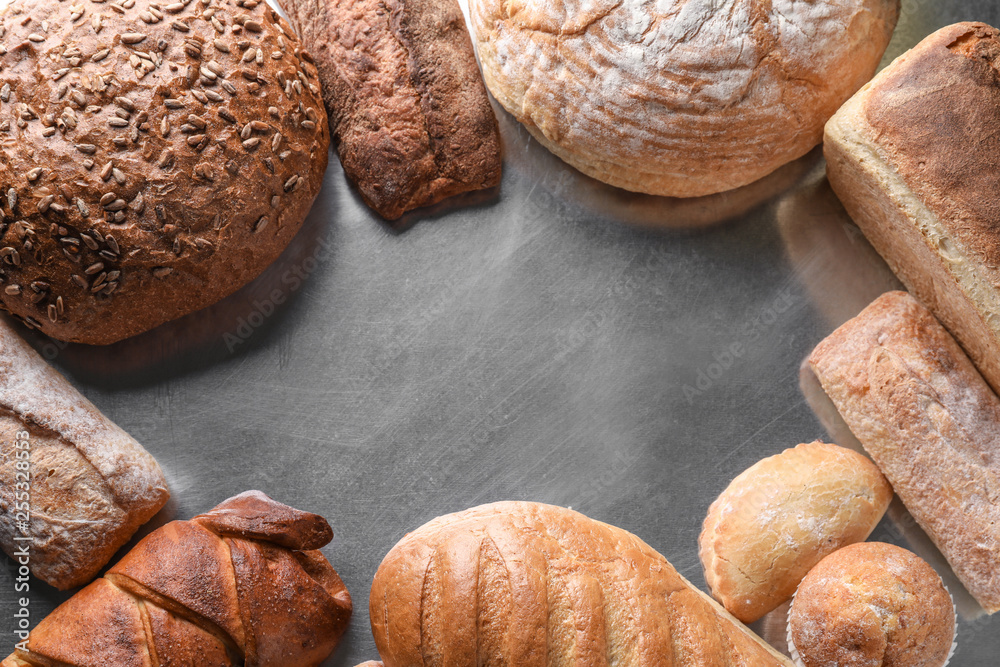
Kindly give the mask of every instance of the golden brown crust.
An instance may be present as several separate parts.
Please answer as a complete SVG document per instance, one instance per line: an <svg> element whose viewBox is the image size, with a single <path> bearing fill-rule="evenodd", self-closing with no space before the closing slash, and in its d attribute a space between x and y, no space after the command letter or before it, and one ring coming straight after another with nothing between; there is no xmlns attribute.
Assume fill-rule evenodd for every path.
<svg viewBox="0 0 1000 667"><path fill-rule="evenodd" d="M22 545L16 538L25 534L19 527L18 503L27 503L30 515L28 535L32 538L30 565L32 574L62 591L88 583L141 526L154 516L170 497L161 468L142 446L98 410L16 334L6 322L0 321L0 547L12 554ZM30 484L18 466L20 462L29 461ZM18 458L27 453L30 459Z"/></svg>
<svg viewBox="0 0 1000 667"><path fill-rule="evenodd" d="M955 634L955 612L953 603L940 578L926 562L905 549L882 543L863 543L849 546L830 555L809 572L798 589L789 616L790 637L805 667L836 665L840 667L942 667L947 661Z"/></svg>
<svg viewBox="0 0 1000 667"><path fill-rule="evenodd" d="M541 0L471 0L470 13L484 78L494 97L548 149L588 175L618 187L651 194L690 197L725 191L753 182L807 152L821 141L823 124L874 72L896 25L899 0L866 0L801 2L746 0L726 4L725 12L707 4L647 0L576 2L545 2Z"/></svg>
<svg viewBox="0 0 1000 667"><path fill-rule="evenodd" d="M376 574L370 597L370 617L378 651L386 667L491 664L568 666L711 665L726 666L791 665L716 604L684 580L663 557L632 534L563 508L527 502L502 502L440 517L404 537L388 554Z"/></svg>
<svg viewBox="0 0 1000 667"><path fill-rule="evenodd" d="M47 666L46 659L75 667L150 665L204 665L260 667L317 666L332 652L346 628L351 612L351 600L341 579L318 551L297 552L272 542L267 532L255 529L240 538L230 524L225 537L215 533L198 518L170 523L146 537L101 579L83 590L41 621L29 636L29 652L19 650L2 662L3 667ZM258 492L248 492L225 501L225 511L234 516L246 505L248 517L267 520L266 504L272 506L277 541L287 540L288 518L297 514L305 525L323 521L320 517L289 508ZM304 526L305 534L318 532L312 527ZM194 663L184 656L201 655Z"/></svg>
<svg viewBox="0 0 1000 667"><path fill-rule="evenodd" d="M994 196L1000 138L993 130L1000 121L1000 31L980 23L961 23L941 29L895 61L842 108L827 125L824 145L830 183L855 221L907 288L925 304L957 338L995 390L1000 390L1000 323L995 316L1000 302L1000 241L996 236L995 221L1000 218L1000 205Z"/></svg>
<svg viewBox="0 0 1000 667"><path fill-rule="evenodd" d="M937 31L891 66L867 92L862 109L867 122L862 131L890 157L893 166L909 187L936 214L953 237L982 267L1000 268L1000 237L995 229L1000 218L1000 200L996 195L996 176L1000 166L1000 134L994 131L1000 124L1000 31L982 23L959 23Z"/></svg>
<svg viewBox="0 0 1000 667"><path fill-rule="evenodd" d="M892 498L892 489L874 464L860 453L830 444L816 442L801 445L759 462L738 476L709 508L699 540L699 553L711 593L735 616L747 624L756 621L792 597L799 583L812 567L827 555L846 545L865 540L876 527Z"/></svg>
<svg viewBox="0 0 1000 667"><path fill-rule="evenodd" d="M387 219L395 220L408 210L433 204L455 194L497 186L501 173L499 129L476 62L463 15L457 0L286 0L282 3L316 60L336 146L346 175L354 182L366 203Z"/></svg>
<svg viewBox="0 0 1000 667"><path fill-rule="evenodd" d="M328 157L329 135L316 72L288 24L259 0L189 0L160 4L146 0L80 4L42 0L15 0L0 17L0 179L3 223L0 229L2 305L23 321L58 339L95 344L115 342L217 301L256 276L277 257L297 231L319 189Z"/></svg>
<svg viewBox="0 0 1000 667"><path fill-rule="evenodd" d="M929 312L905 292L891 292L884 295L818 345L806 362L853 432L883 472L911 514L938 547L966 588L990 614L1000 609L1000 467L1000 402L956 342Z"/></svg>

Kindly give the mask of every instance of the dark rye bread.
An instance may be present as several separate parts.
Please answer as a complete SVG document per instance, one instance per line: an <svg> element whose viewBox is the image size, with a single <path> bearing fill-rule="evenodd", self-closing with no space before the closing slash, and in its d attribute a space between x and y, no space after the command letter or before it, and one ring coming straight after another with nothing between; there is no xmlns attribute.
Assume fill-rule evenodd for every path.
<svg viewBox="0 0 1000 667"><path fill-rule="evenodd" d="M935 32L887 68L853 98L827 123L825 143L829 180L848 212L907 288L924 303L958 340L996 391L1000 391L1000 200L997 196L1000 176L1000 31L982 23L958 23Z"/></svg>
<svg viewBox="0 0 1000 667"><path fill-rule="evenodd" d="M15 0L0 17L0 204L3 219L0 255L0 297L4 307L23 322L57 339L94 344L113 343L218 301L259 274L296 234L320 187L328 157L329 135L316 70L289 25L264 3L256 0L192 0L174 3L131 0L65 2Z"/></svg>
<svg viewBox="0 0 1000 667"><path fill-rule="evenodd" d="M456 0L283 0L283 6L316 60L335 143L346 175L355 183L364 201L386 219L395 220L408 210L433 204L460 193L494 187L500 182L501 162L498 124L486 94L462 13Z"/></svg>

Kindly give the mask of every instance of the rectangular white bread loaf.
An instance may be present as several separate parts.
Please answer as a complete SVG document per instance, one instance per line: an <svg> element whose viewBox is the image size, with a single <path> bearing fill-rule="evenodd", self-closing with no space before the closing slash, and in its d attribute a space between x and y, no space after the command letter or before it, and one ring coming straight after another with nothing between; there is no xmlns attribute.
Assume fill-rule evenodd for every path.
<svg viewBox="0 0 1000 667"><path fill-rule="evenodd" d="M988 613L1000 611L1000 401L956 342L928 310L906 292L890 292L878 298L859 315L842 326L818 345L806 362L859 441L885 475L911 514L941 551L962 583Z"/></svg>
<svg viewBox="0 0 1000 667"><path fill-rule="evenodd" d="M995 391L1000 389L1000 131L1000 31L980 23L960 23L937 31L894 62L848 101L826 125L824 146L830 183L857 224L905 285L956 337Z"/></svg>

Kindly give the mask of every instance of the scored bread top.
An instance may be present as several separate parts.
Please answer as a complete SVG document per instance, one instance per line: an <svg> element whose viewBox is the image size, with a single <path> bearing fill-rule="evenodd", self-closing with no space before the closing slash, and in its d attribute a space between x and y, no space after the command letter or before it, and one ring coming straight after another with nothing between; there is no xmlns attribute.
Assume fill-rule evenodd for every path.
<svg viewBox="0 0 1000 667"><path fill-rule="evenodd" d="M1000 31L982 23L959 23L937 31L884 70L864 93L858 130L879 148L879 154L892 165L912 191L939 219L942 226L964 253L974 259L992 284L1000 287L1000 235L996 232L1000 215L1000 200L996 195L1000 167L1000 101ZM940 252L950 254L946 246Z"/></svg>
<svg viewBox="0 0 1000 667"><path fill-rule="evenodd" d="M386 667L420 664L439 665L507 664L521 667L579 665L626 667L664 664L770 666L791 664L681 577L666 559L633 534L564 508L528 502L500 502L437 518L403 538L385 558L375 577L370 595L370 615L375 642Z"/></svg>
<svg viewBox="0 0 1000 667"><path fill-rule="evenodd" d="M470 0L470 14L484 77L491 92L541 143L582 172L615 186L651 194L691 197L732 189L761 178L820 143L823 124L837 108L872 76L893 32L899 12L899 0L867 0L794 2L787 0L716 3L644 0L549 1L541 0Z"/></svg>
<svg viewBox="0 0 1000 667"><path fill-rule="evenodd" d="M0 298L5 308L26 323L58 339L99 344L114 342L219 300L255 276L274 260L298 229L318 190L327 161L329 137L316 71L287 22L259 0L189 0L173 3L132 0L62 2L15 0L0 16Z"/></svg>

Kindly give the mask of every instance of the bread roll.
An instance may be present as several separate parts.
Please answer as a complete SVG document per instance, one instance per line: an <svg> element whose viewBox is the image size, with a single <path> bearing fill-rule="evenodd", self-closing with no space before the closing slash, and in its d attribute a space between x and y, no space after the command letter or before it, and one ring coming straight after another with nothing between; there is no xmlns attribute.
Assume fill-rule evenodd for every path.
<svg viewBox="0 0 1000 667"><path fill-rule="evenodd" d="M0 545L6 553L13 554L26 543L17 540L30 535L30 569L35 576L62 591L88 583L135 532L167 502L169 495L163 473L153 458L134 439L109 420L58 373L43 361L7 324L0 319ZM27 503L30 517L27 534L19 526L24 518L19 504ZM28 460L29 471L19 470L19 463ZM30 459L19 458L18 453L29 452Z"/></svg>
<svg viewBox="0 0 1000 667"><path fill-rule="evenodd" d="M861 454L835 445L815 442L800 445L759 462L738 476L710 507L699 540L699 553L712 594L735 616L745 623L754 622L792 597L799 583L809 570L825 556L846 545L865 540L878 524L892 498L892 489L874 464Z"/></svg>
<svg viewBox="0 0 1000 667"><path fill-rule="evenodd" d="M854 220L905 285L957 338L995 390L1000 390L1000 236L997 230L1000 210L996 195L1000 156L1000 137L995 130L1000 123L1000 31L980 23L960 23L937 31L894 62L844 106L828 123L824 145L830 182Z"/></svg>
<svg viewBox="0 0 1000 667"><path fill-rule="evenodd" d="M184 0L174 3L129 2L87 3L15 0L0 15L0 140L5 148L0 154L0 299L4 308L29 325L59 339L100 345L115 342L220 300L259 274L294 237L319 189L328 158L329 135L316 72L288 24L260 0Z"/></svg>
<svg viewBox="0 0 1000 667"><path fill-rule="evenodd" d="M17 649L0 667L37 667L41 666L108 667L192 666L205 667L316 667L331 654L347 626L352 611L350 596L336 572L318 550L332 539L332 530L322 517L285 506L254 490L228 499L209 512L187 521L174 521L147 536L101 579L91 584L43 619L28 637L28 650Z"/></svg>
<svg viewBox="0 0 1000 667"><path fill-rule="evenodd" d="M456 665L501 665L565 667L572 665L635 667L650 665L791 666L789 661L769 647L714 602L683 579L664 558L632 534L566 509L529 502L502 502L440 517L404 537L387 555L376 574L370 595L370 616L376 644L385 667Z"/></svg>
<svg viewBox="0 0 1000 667"><path fill-rule="evenodd" d="M928 564L907 550L885 543L863 543L848 546L826 557L804 578L795 596L789 616L789 642L803 667L870 667L943 667L949 659L955 637L956 619L954 605L940 578Z"/></svg>
<svg viewBox="0 0 1000 667"><path fill-rule="evenodd" d="M949 562L956 575L987 612L1000 611L1000 431L1000 401L952 337L930 313L905 292L891 292L884 295L818 345L806 362L853 432L887 478L905 506Z"/></svg>
<svg viewBox="0 0 1000 667"><path fill-rule="evenodd" d="M355 183L363 200L384 218L394 220L410 209L431 205L453 195L498 186L501 174L500 138L497 121L486 93L458 0L282 0L282 4L317 62L336 147L346 175Z"/></svg>
<svg viewBox="0 0 1000 667"><path fill-rule="evenodd" d="M585 174L627 190L680 197L700 196L733 189L761 178L820 144L823 125L842 103L873 75L898 19L899 0L815 0L808 2L741 0L724 4L653 0L547 2L543 0L470 0L470 13L486 84L497 100L527 128L540 143Z"/></svg>

